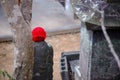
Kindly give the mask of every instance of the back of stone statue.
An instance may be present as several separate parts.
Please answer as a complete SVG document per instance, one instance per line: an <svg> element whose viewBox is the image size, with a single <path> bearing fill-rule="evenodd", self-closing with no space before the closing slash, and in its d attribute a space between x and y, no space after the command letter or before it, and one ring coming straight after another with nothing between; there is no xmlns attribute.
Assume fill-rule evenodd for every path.
<svg viewBox="0 0 120 80"><path fill-rule="evenodd" d="M53 50L52 46L51 46L44 41L40 42L38 42L34 43L34 61L33 76L33 80L52 80L52 76L53 70L52 65L53 67Z"/></svg>

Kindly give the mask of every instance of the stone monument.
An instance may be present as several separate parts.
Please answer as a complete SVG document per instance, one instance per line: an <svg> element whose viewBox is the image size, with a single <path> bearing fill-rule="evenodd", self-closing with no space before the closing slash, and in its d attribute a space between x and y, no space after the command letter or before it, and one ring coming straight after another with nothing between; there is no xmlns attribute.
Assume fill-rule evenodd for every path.
<svg viewBox="0 0 120 80"><path fill-rule="evenodd" d="M80 39L81 37L80 46L80 66L80 70L83 80L120 80L120 68L119 68L117 63L108 46L108 44L106 40L102 31L101 26L100 19L101 21L101 15L99 12L99 11L103 10L105 14L104 16L105 20L104 22L106 29L107 32L111 40L116 53L117 53L118 57L120 58L120 20L120 1L118 0L80 0L71 0L75 14L78 15L78 16L81 21L81 26L80 35L81 33Z"/></svg>

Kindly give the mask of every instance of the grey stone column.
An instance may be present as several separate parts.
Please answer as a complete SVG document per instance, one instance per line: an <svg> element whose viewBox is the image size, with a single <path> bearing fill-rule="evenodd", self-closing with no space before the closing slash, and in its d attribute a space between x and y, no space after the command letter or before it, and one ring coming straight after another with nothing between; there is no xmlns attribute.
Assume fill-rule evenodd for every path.
<svg viewBox="0 0 120 80"><path fill-rule="evenodd" d="M83 80L90 80L90 74L91 62L92 48L92 34L93 34L91 30L88 30L84 22L81 23L80 38L81 38L80 43L80 69Z"/></svg>

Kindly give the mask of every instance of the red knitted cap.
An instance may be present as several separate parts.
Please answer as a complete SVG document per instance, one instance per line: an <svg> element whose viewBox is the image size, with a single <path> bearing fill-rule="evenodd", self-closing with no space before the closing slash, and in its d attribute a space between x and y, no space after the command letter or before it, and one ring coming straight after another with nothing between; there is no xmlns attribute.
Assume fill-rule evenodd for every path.
<svg viewBox="0 0 120 80"><path fill-rule="evenodd" d="M32 32L32 39L35 43L36 42L44 41L46 37L46 31L41 27L37 27L33 29Z"/></svg>

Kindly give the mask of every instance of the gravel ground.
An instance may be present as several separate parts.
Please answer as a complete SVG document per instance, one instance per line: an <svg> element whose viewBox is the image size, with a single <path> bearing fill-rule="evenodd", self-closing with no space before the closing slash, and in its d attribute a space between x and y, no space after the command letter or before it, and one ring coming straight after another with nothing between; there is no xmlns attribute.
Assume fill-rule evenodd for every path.
<svg viewBox="0 0 120 80"><path fill-rule="evenodd" d="M52 45L54 50L54 64L53 68L54 68L53 76L53 80L61 80L60 72L59 63L60 65L59 60L62 52L75 51L79 51L80 49L80 33L70 33L68 34L58 35L47 37L46 41ZM13 72L13 61L14 57L13 52L13 43L11 42L1 42L0 45L0 70L4 70L8 71L11 75ZM0 80L4 80L3 77L2 79L0 75ZM7 80L6 78L5 80Z"/></svg>

